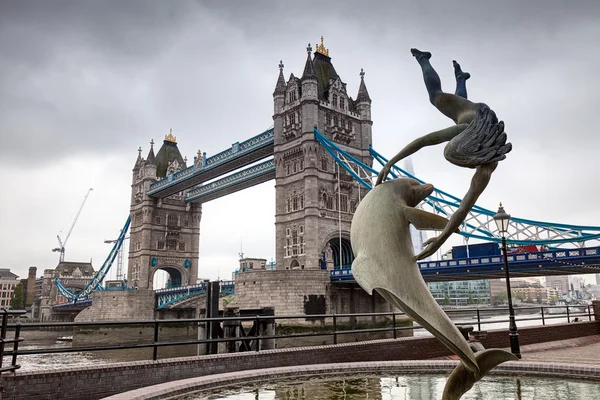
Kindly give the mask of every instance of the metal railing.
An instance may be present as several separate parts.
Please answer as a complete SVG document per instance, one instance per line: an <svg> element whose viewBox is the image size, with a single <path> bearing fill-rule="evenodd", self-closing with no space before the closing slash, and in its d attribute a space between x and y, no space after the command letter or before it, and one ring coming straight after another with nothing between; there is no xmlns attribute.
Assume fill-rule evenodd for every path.
<svg viewBox="0 0 600 400"><path fill-rule="evenodd" d="M20 368L20 365L16 364L18 351L18 344L25 339L19 337L21 329L21 323L11 324L11 326L14 330L14 338L8 338L6 337L9 325L8 323L9 317L19 316L25 314L26 310L9 310L2 308L4 309L0 309L0 318L2 318L0 332L0 373L7 372L12 372ZM12 357L10 366L4 367L3 362L6 344L10 344L13 343L13 350L9 353Z"/></svg>
<svg viewBox="0 0 600 400"><path fill-rule="evenodd" d="M52 322L8 324L7 315L21 314L25 311L9 311L3 310L2 333L3 340L0 344L0 360L5 356L12 356L12 366L4 368L0 371L13 371L19 367L16 363L17 356L98 351L153 348L152 359L158 360L158 349L162 347L190 345L206 345L207 353L216 353L218 344L225 343L228 349L235 348L235 351L258 351L274 348L274 340L325 336L332 337L333 344L337 344L339 336L363 333L384 333L391 332L391 337L398 339L398 332L425 329L418 325L398 326L398 317L406 317L405 313L395 312L340 314L293 315L284 316L260 315L207 318L126 321L94 322ZM137 326L152 326L152 341L144 343L129 343L114 345L86 346L55 348L18 349L18 342L24 341L19 336L21 329L60 328L86 327L95 326L102 327ZM543 326L549 319L566 318L568 323L586 320L592 321L593 311L590 305L565 306L515 307L517 315L522 317L524 311L539 310L540 314L533 317L517 318L517 322L540 320ZM499 312L509 312L507 307L490 307L488 308L465 308L444 310L450 317L458 313L463 315L454 319L474 318L472 322L462 321L454 322L459 327L477 325L477 331L482 331L482 326L489 324L509 323L509 318L486 321L490 313L500 316ZM160 341L160 327L174 324L190 324L202 327L206 333L202 339L165 341ZM312 327L314 331L286 334L275 334L276 321L285 321L289 325L290 321L302 320L313 324L295 325L307 330ZM239 335L228 337L226 327L239 327ZM4 339L7 329L15 329L15 339ZM13 342L14 346L13 351L5 351L4 344ZM215 325L220 334L212 338ZM549 313L553 309L560 309L558 314ZM363 327L369 324L379 327ZM265 327L272 323L271 330Z"/></svg>

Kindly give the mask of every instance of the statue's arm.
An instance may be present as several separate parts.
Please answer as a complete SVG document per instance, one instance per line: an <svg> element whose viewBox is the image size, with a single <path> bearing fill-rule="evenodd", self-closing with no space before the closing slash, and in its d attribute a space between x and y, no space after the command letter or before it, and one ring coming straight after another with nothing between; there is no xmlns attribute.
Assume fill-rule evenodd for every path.
<svg viewBox="0 0 600 400"><path fill-rule="evenodd" d="M413 154L422 148L425 147L439 144L450 140L462 132L468 125L466 124L459 124L445 129L433 132L412 141L395 156L389 160L379 174L375 186L385 181L390 171L391 167L399 161Z"/></svg>
<svg viewBox="0 0 600 400"><path fill-rule="evenodd" d="M497 162L478 166L472 179L470 187L455 213L451 217L439 236L430 239L424 243L428 246L417 256L417 260L421 260L434 254L452 234L458 230L467 216L471 209L475 204L478 198L488 185L491 175L497 166Z"/></svg>

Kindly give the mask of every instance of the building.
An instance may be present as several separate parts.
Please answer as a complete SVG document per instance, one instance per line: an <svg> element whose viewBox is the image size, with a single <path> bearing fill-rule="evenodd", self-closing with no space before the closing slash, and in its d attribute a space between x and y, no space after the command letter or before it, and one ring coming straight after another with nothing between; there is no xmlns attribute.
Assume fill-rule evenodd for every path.
<svg viewBox="0 0 600 400"><path fill-rule="evenodd" d="M43 276L35 280L34 299L34 301L32 307L32 317L35 318L39 318L40 316L40 308L43 285L44 281Z"/></svg>
<svg viewBox="0 0 600 400"><path fill-rule="evenodd" d="M469 280L465 281L441 282L431 282L426 284L435 299L440 305L455 306L464 306L474 304L490 304L490 288L488 280Z"/></svg>
<svg viewBox="0 0 600 400"><path fill-rule="evenodd" d="M57 278L62 286L72 293L77 293L86 287L86 286L96 273L91 262L81 262L61 261L55 269L45 269L41 284L41 292L39 296L39 312L34 310L34 316L41 319L43 321L50 320L52 313L52 308L54 305L69 302L70 300L62 295L56 283Z"/></svg>
<svg viewBox="0 0 600 400"><path fill-rule="evenodd" d="M350 242L350 226L353 213L360 200L367 192L343 169L338 167L331 155L314 138L314 128L365 164L372 165L373 160L369 152L372 141L371 101L364 79L365 73L361 70L358 92L355 99L348 94L346 84L337 73L321 37L321 44L317 45L314 54L310 45L301 78L291 73L287 81L284 77L284 65L280 61L278 77L273 95L274 105L274 145L276 201L275 225L276 229L276 264L278 269L322 269L324 252L328 269L351 265L353 258Z"/></svg>
<svg viewBox="0 0 600 400"><path fill-rule="evenodd" d="M266 268L267 260L260 258L243 258L239 260L240 265L239 268L239 272L245 272L255 270L265 270Z"/></svg>
<svg viewBox="0 0 600 400"><path fill-rule="evenodd" d="M519 302L543 304L551 303L557 300L559 296L558 292L555 288L543 286L538 278L511 278L511 287L513 302ZM499 305L503 304L507 301L506 284L505 279L495 279L490 281L490 297L493 305Z"/></svg>
<svg viewBox="0 0 600 400"><path fill-rule="evenodd" d="M17 275L11 272L10 269L4 268L0 268L0 308L10 309L11 301L14 295L15 288L20 282Z"/></svg>
<svg viewBox="0 0 600 400"><path fill-rule="evenodd" d="M546 287L557 289L559 296L563 296L568 294L571 292L581 292L584 285L583 279L577 276L571 275L563 275L559 276L546 276Z"/></svg>
<svg viewBox="0 0 600 400"><path fill-rule="evenodd" d="M128 286L140 289L152 289L156 271L163 270L169 274L168 282L172 286L183 286L197 283L201 205L196 203L185 203L183 191L162 199L155 199L148 196L151 183L187 167L187 160L183 158L177 146L176 138L171 131L165 137L161 147L156 155L153 148L154 142L150 141L150 149L145 160L141 155L141 147L138 151L138 156L133 169L130 212L131 218L127 281Z"/></svg>
<svg viewBox="0 0 600 400"><path fill-rule="evenodd" d="M21 279L21 283L23 286L24 304L26 310L31 310L32 306L34 302L35 293L35 289L36 275L37 269L34 265L29 268L28 278L24 279Z"/></svg>

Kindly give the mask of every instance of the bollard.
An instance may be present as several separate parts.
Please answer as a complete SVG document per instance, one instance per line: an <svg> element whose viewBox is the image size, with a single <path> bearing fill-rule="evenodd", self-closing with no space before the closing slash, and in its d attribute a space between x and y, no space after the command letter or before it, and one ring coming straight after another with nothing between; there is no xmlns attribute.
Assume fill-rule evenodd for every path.
<svg viewBox="0 0 600 400"><path fill-rule="evenodd" d="M225 338L237 338L239 335L238 331L240 325L240 321L233 318L239 317L239 313L232 309L224 311L223 329ZM226 353L233 353L237 351L237 341L228 341L225 343Z"/></svg>
<svg viewBox="0 0 600 400"><path fill-rule="evenodd" d="M260 336L275 336L275 318L265 318L261 320L261 332ZM275 338L262 339L262 349L268 350L269 349L275 349ZM273 307L267 307L262 309L262 315L268 317L272 317L276 314Z"/></svg>
<svg viewBox="0 0 600 400"><path fill-rule="evenodd" d="M594 318L595 320L600 322L600 300L594 300L593 302L592 300L592 305Z"/></svg>

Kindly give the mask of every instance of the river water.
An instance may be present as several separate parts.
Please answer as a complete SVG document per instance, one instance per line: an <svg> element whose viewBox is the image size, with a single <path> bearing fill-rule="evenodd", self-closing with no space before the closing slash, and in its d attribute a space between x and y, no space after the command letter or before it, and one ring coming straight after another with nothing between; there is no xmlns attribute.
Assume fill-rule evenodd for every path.
<svg viewBox="0 0 600 400"><path fill-rule="evenodd" d="M52 368L94 366L119 362L141 360L151 358L152 349L134 350L93 351L54 354L32 355L19 355L17 363L21 365L21 370L27 371L46 370ZM39 334L29 337L28 331L22 331L22 335L26 340L20 345L19 350L49 349L70 348L73 343L57 341L55 336L68 335L68 333L51 333L45 337ZM195 346L186 346L187 349L172 347L165 347L160 349L159 358L179 357L188 355L194 355ZM481 330L504 329L508 328L508 322L496 322L500 321L506 321L507 315L489 317L482 319ZM542 321L538 319L530 321L522 320L528 318L541 318L539 314L526 314L517 316L516 322L518 327L542 325ZM463 317L454 319L454 323L468 324L478 331L477 320ZM546 319L546 324L556 324L568 322L566 317ZM414 329L414 337L432 336L425 329ZM10 359L6 356L3 362L5 366L10 363ZM578 318L588 321L587 316Z"/></svg>

